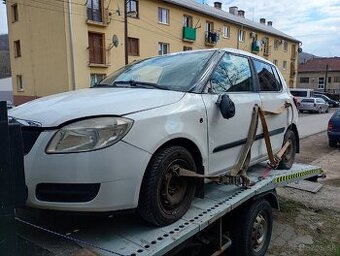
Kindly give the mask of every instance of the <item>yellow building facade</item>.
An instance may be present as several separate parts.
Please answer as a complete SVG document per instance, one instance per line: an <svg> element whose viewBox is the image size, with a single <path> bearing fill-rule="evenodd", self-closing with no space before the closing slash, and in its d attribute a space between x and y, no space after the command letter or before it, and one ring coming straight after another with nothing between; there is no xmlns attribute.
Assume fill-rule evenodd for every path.
<svg viewBox="0 0 340 256"><path fill-rule="evenodd" d="M215 7L201 4L193 0L76 0L69 1L53 0L9 0L7 4L7 8L14 101L16 105L26 102L35 98L76 89L86 88L121 67L125 64L125 50L128 54L128 62L153 56L186 50L192 50L210 48L235 48L254 53L271 61L279 67L289 87L296 87L296 75L299 41L273 28L271 22L256 22L245 19L243 11L233 7L228 12L222 11L220 3L215 3ZM125 22L124 7L126 3L127 17L127 37L125 40Z"/></svg>

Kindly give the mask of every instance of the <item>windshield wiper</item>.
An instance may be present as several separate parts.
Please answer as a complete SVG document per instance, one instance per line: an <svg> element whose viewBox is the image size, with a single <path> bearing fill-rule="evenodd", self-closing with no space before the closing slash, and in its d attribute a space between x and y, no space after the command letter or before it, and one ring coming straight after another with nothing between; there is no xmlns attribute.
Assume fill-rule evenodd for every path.
<svg viewBox="0 0 340 256"><path fill-rule="evenodd" d="M115 86L117 86L119 84L127 84L131 86L132 87L152 88L162 89L163 90L167 90L167 88L165 88L156 83L140 81L130 80L128 81L116 81L112 84Z"/></svg>

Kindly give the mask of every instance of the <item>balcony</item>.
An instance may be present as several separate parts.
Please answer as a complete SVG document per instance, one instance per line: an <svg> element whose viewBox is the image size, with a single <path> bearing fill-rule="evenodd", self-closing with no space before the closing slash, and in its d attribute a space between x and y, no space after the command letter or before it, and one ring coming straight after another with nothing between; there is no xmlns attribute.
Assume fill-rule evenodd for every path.
<svg viewBox="0 0 340 256"><path fill-rule="evenodd" d="M212 32L208 31L207 33L206 31L205 41L205 45L208 46L215 46L219 38L219 37L218 33L214 32Z"/></svg>
<svg viewBox="0 0 340 256"><path fill-rule="evenodd" d="M252 54L253 53L257 54L260 50L261 48L261 43L258 41L253 41L251 47Z"/></svg>
<svg viewBox="0 0 340 256"><path fill-rule="evenodd" d="M194 42L196 39L196 29L195 29L191 27L183 27L183 41L190 42Z"/></svg>

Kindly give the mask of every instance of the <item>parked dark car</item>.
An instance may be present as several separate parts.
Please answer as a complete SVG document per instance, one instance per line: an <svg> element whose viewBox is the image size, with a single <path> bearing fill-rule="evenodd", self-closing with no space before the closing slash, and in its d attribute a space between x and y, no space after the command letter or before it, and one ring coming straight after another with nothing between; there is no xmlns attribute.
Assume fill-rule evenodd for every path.
<svg viewBox="0 0 340 256"><path fill-rule="evenodd" d="M328 133L329 142L329 146L331 147L335 147L340 141L340 110L337 110L332 116L329 121L328 126L327 135Z"/></svg>
<svg viewBox="0 0 340 256"><path fill-rule="evenodd" d="M326 101L329 105L329 107L337 107L339 106L339 102L336 101L331 99L327 96L322 94L319 94L315 93L314 96L316 98L321 98Z"/></svg>

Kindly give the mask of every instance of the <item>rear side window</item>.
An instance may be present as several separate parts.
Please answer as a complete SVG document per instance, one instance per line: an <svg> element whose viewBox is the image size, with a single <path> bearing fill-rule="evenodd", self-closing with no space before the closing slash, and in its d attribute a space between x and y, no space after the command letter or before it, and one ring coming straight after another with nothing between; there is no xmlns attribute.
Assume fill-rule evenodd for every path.
<svg viewBox="0 0 340 256"><path fill-rule="evenodd" d="M265 63L257 60L252 60L254 61L255 69L257 73L259 81L261 91L280 91L281 89L281 83L278 75L271 65Z"/></svg>
<svg viewBox="0 0 340 256"><path fill-rule="evenodd" d="M211 93L236 92L253 91L253 87L252 76L250 67L248 59L245 57L226 53L214 71L211 77Z"/></svg>
<svg viewBox="0 0 340 256"><path fill-rule="evenodd" d="M325 101L323 99L319 98L317 98L316 101L318 103L325 103Z"/></svg>
<svg viewBox="0 0 340 256"><path fill-rule="evenodd" d="M304 99L300 102L305 103L314 103L314 99Z"/></svg>
<svg viewBox="0 0 340 256"><path fill-rule="evenodd" d="M307 91L290 91L293 96L300 97L307 97Z"/></svg>

